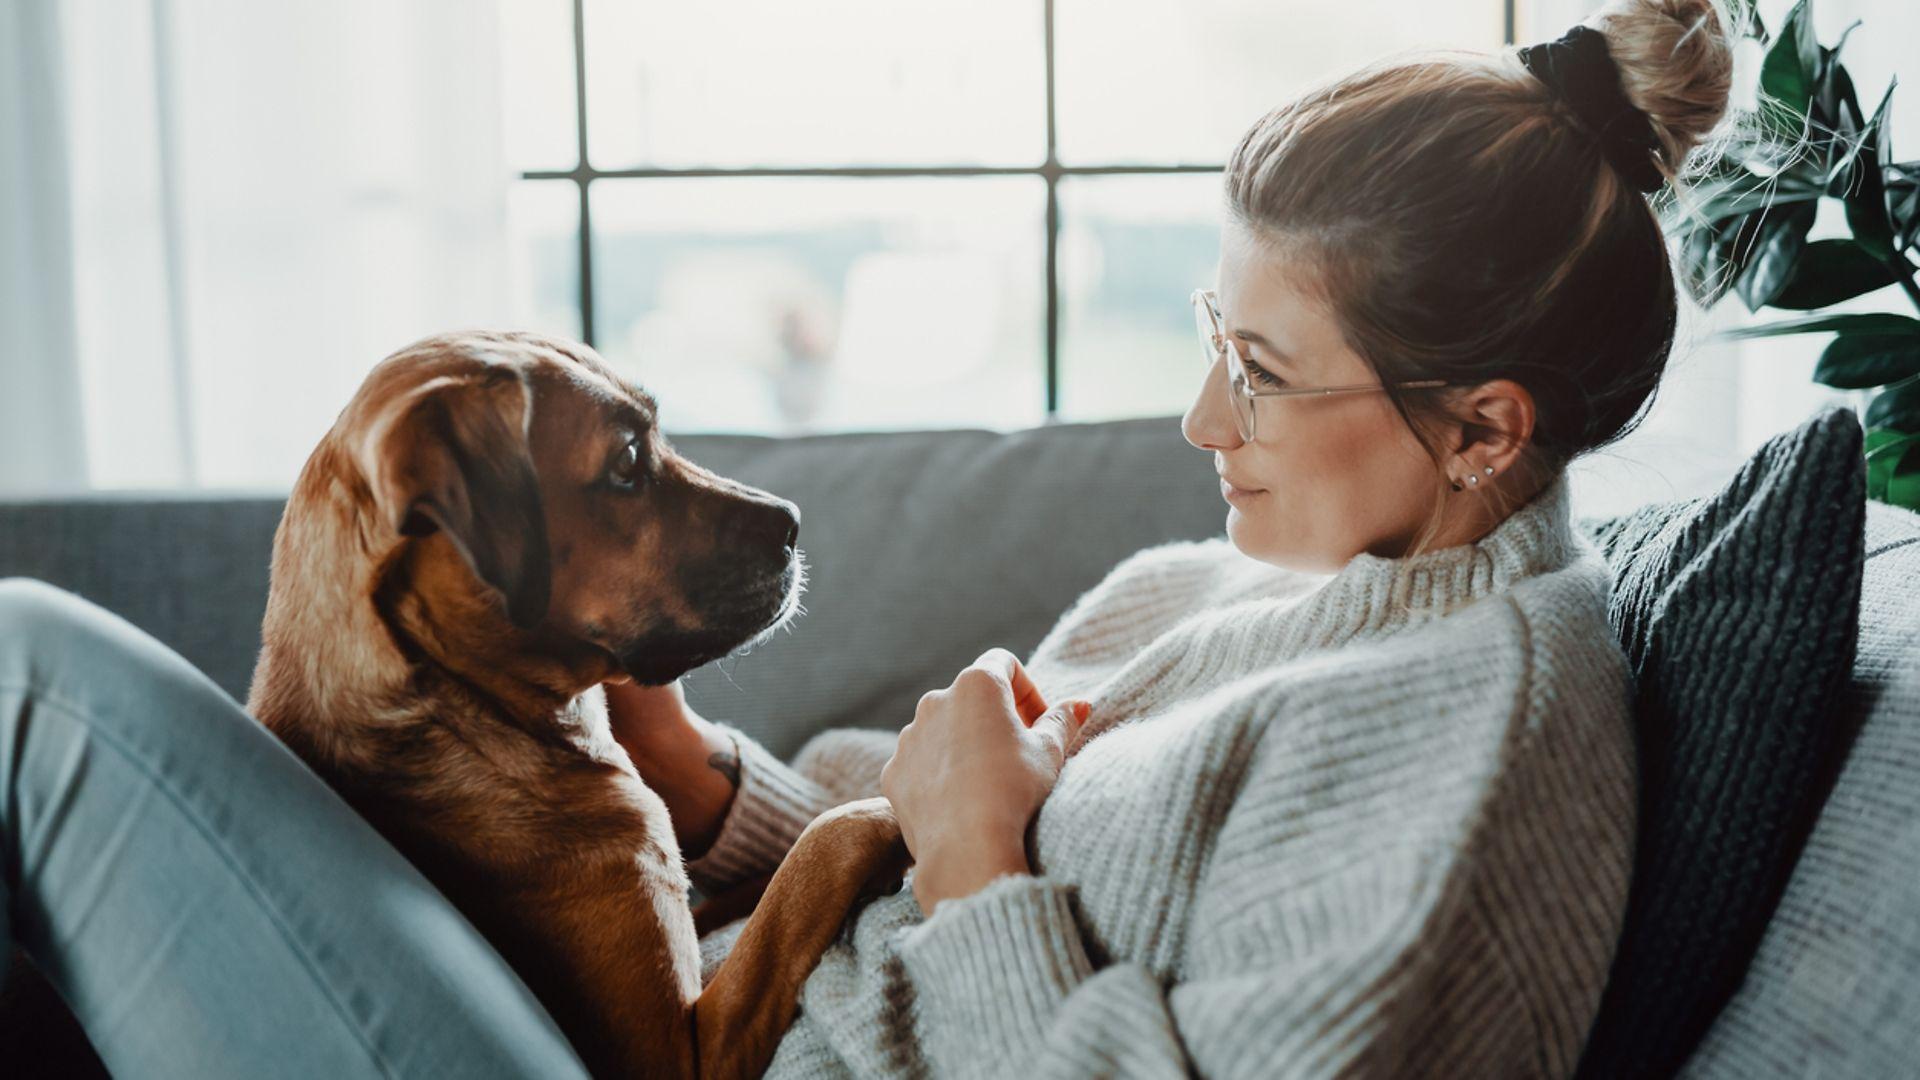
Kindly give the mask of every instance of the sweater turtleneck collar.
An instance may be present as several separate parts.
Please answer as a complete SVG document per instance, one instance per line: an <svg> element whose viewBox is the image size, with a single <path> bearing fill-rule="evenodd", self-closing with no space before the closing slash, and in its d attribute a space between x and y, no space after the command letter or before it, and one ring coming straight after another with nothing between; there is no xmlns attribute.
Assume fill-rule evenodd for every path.
<svg viewBox="0 0 1920 1080"><path fill-rule="evenodd" d="M1102 606L1106 618L1094 629L1070 623L1055 630L1030 662L1030 673L1062 694L1087 694L1097 705L1080 742L1124 718L1152 712L1165 703L1195 697L1221 684L1316 651L1392 634L1439 617L1536 576L1560 570L1580 559L1583 544L1572 527L1564 470L1480 540L1407 557L1387 558L1361 553L1332 575L1305 573L1250 559L1223 536L1194 545L1170 545L1125 587L1135 603ZM1142 635L1132 650L1116 639L1131 629ZM1054 653L1090 651L1085 659L1063 663ZM1194 590L1182 582L1192 572L1202 584ZM1204 556L1185 563L1188 552ZM1218 562L1216 552L1232 554Z"/></svg>
<svg viewBox="0 0 1920 1080"><path fill-rule="evenodd" d="M1566 472L1562 470L1528 501L1478 540L1405 557L1389 558L1362 552L1324 582L1306 601L1334 624L1349 628L1356 635L1388 628L1395 624L1437 616L1508 589L1524 579L1563 568L1579 556L1579 542L1572 528L1570 492Z"/></svg>

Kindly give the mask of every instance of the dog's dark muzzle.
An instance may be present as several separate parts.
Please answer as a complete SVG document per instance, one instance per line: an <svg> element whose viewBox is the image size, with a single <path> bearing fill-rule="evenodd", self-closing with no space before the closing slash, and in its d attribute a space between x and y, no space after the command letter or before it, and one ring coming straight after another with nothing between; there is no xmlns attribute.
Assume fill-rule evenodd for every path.
<svg viewBox="0 0 1920 1080"><path fill-rule="evenodd" d="M693 669L727 655L770 625L784 607L784 596L769 591L728 612L703 612L716 620L713 625L697 630L665 628L649 633L618 654L622 668L643 685L663 685Z"/></svg>
<svg viewBox="0 0 1920 1080"><path fill-rule="evenodd" d="M680 638L650 638L619 656L623 669L642 685L664 685L692 670L723 656L732 650L742 639L716 640L703 636Z"/></svg>

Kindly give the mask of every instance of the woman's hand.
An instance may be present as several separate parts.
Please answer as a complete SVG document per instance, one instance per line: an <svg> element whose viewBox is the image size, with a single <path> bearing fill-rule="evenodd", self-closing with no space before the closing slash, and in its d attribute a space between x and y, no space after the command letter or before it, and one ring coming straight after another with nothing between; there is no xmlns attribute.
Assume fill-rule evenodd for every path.
<svg viewBox="0 0 1920 1080"><path fill-rule="evenodd" d="M1057 780L1068 746L1084 720L1086 703L1074 701L1051 708L1015 656L1006 649L994 648L960 673L948 688L924 694L881 775L882 790L894 807L906 843L915 860L914 891L924 912L930 915L940 902L970 894L1003 874L1031 872L1025 853L1025 829Z"/></svg>
<svg viewBox="0 0 1920 1080"><path fill-rule="evenodd" d="M684 857L689 861L704 853L716 839L740 781L740 765L736 747L726 733L689 708L679 679L662 686L644 686L628 680L604 683L612 734L628 753L643 781L665 801Z"/></svg>

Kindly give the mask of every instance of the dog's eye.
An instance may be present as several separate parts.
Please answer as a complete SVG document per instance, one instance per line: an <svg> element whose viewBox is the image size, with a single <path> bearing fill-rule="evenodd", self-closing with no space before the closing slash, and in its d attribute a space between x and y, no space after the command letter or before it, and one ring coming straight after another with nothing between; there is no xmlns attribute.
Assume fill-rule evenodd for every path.
<svg viewBox="0 0 1920 1080"><path fill-rule="evenodd" d="M637 472L642 458L638 440L631 440L615 453L609 467L608 474L610 482L616 487L629 488L635 486Z"/></svg>

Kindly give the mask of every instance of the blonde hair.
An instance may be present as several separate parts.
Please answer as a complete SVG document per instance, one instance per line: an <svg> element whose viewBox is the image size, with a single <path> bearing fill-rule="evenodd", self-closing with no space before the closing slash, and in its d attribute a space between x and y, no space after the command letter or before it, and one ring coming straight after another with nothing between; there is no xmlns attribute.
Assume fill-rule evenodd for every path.
<svg viewBox="0 0 1920 1080"><path fill-rule="evenodd" d="M1266 114L1241 137L1224 171L1228 213L1271 252L1304 261L1309 283L1435 463L1434 510L1407 553L1424 551L1437 532L1451 484L1431 423L1445 417L1450 391L1394 388L1395 382L1439 378L1457 386L1506 377L1526 387L1536 402L1536 424L1520 465L1542 481L1581 454L1618 440L1638 425L1652 401L1674 341L1677 309L1673 270L1654 208L1606 160L1599 139L1557 94L1523 67L1514 46L1489 54L1444 49L1395 54L1314 89ZM1646 115L1659 144L1655 164L1670 181L1683 183L1689 158L1727 113L1732 67L1732 23L1719 0L1615 0L1586 20L1604 34L1626 98Z"/></svg>

